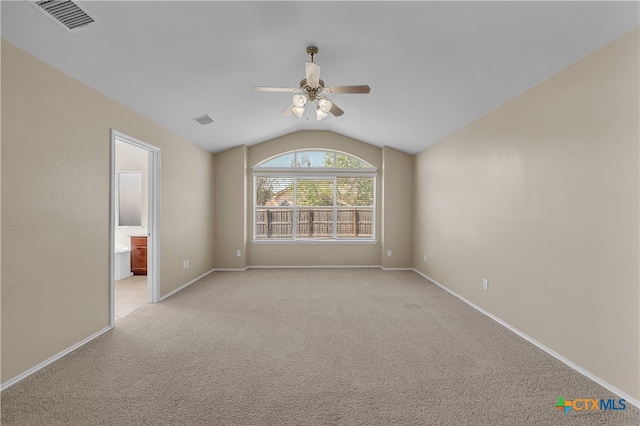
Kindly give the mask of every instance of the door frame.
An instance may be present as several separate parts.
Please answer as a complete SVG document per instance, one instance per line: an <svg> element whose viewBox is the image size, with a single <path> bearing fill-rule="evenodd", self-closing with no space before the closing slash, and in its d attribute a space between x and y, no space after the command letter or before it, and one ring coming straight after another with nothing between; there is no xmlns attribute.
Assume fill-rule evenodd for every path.
<svg viewBox="0 0 640 426"><path fill-rule="evenodd" d="M160 148L115 130L111 128L110 157L110 227L109 268L110 296L109 309L110 327L115 327L115 289L114 276L115 254L115 224L116 184L115 180L116 172L116 144L118 140L143 149L149 153L148 182L148 242L148 268L147 287L148 303L156 303L160 301L160 180Z"/></svg>

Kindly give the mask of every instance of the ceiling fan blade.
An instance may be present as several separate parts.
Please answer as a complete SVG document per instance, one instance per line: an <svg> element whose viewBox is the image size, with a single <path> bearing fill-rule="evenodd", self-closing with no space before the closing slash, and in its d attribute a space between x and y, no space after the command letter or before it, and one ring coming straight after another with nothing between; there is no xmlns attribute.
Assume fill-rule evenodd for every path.
<svg viewBox="0 0 640 426"><path fill-rule="evenodd" d="M324 88L324 92L332 94L366 94L370 93L370 87L367 85L356 85L352 86L342 86L328 87Z"/></svg>
<svg viewBox="0 0 640 426"><path fill-rule="evenodd" d="M306 72L306 79L308 84L315 85L319 85L320 66L314 63L310 62L305 62Z"/></svg>
<svg viewBox="0 0 640 426"><path fill-rule="evenodd" d="M254 86L253 90L256 91L277 92L282 92L293 93L300 92L300 88L282 88L278 87L258 86Z"/></svg>
<svg viewBox="0 0 640 426"><path fill-rule="evenodd" d="M344 111L339 108L334 102L330 111L330 113L333 115L337 117L343 115L344 113Z"/></svg>
<svg viewBox="0 0 640 426"><path fill-rule="evenodd" d="M290 115L294 112L292 110L294 107L294 105L292 104L285 110L281 113L281 116L285 117Z"/></svg>

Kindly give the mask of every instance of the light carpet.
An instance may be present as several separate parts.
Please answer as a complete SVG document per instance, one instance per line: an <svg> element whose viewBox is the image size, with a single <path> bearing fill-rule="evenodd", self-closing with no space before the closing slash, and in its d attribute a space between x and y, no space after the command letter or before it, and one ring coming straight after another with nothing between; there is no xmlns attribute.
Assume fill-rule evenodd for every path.
<svg viewBox="0 0 640 426"><path fill-rule="evenodd" d="M553 408L558 398L619 398L413 272L372 269L267 269L214 273L158 304L145 306L117 322L116 328L1 393L3 425L479 425L638 425L639 411L628 403L625 411L570 411L566 414Z"/></svg>

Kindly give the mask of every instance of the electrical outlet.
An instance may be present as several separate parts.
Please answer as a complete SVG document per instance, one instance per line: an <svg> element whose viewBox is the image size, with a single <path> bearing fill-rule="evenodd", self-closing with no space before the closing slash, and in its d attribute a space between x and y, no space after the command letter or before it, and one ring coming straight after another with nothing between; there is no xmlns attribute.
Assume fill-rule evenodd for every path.
<svg viewBox="0 0 640 426"><path fill-rule="evenodd" d="M487 279L483 279L483 288L484 290L488 290L488 281Z"/></svg>
<svg viewBox="0 0 640 426"><path fill-rule="evenodd" d="M388 257L392 256L392 252L391 250L387 250L387 255Z"/></svg>
<svg viewBox="0 0 640 426"><path fill-rule="evenodd" d="M186 261L183 260L182 265L183 270L186 269Z"/></svg>
<svg viewBox="0 0 640 426"><path fill-rule="evenodd" d="M241 256L241 250L236 250L236 256L239 257Z"/></svg>
<svg viewBox="0 0 640 426"><path fill-rule="evenodd" d="M186 260L186 267L188 270L189 266L189 260Z"/></svg>
<svg viewBox="0 0 640 426"><path fill-rule="evenodd" d="M423 262L426 262L427 260L427 258L426 253L423 257Z"/></svg>

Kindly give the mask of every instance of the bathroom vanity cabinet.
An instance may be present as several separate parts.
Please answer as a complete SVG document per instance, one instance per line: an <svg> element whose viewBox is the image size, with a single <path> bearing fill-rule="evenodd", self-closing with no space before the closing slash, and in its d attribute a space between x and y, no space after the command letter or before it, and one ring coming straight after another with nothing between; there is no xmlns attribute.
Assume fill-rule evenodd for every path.
<svg viewBox="0 0 640 426"><path fill-rule="evenodd" d="M147 275L147 236L131 236L131 272L136 275Z"/></svg>

